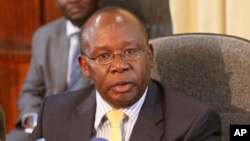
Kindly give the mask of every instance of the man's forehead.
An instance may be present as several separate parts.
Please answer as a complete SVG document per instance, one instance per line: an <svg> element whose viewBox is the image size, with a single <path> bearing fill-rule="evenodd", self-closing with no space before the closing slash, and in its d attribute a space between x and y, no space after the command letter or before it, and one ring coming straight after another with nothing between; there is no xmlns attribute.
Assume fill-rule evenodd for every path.
<svg viewBox="0 0 250 141"><path fill-rule="evenodd" d="M136 17L127 11L123 9L114 9L112 10L104 10L100 12L98 12L89 18L89 19L85 24L83 28L83 30L88 30L92 28L100 28L111 25L120 24L130 24L134 26L140 26L140 23Z"/></svg>
<svg viewBox="0 0 250 141"><path fill-rule="evenodd" d="M108 47L121 47L134 46L138 46L144 43L143 36L134 36L130 34L131 35L125 35L121 33L120 35L117 34L105 36L105 34L99 35L99 34L91 36L86 36L85 41L86 42L84 42L86 46L89 46L97 48Z"/></svg>
<svg viewBox="0 0 250 141"><path fill-rule="evenodd" d="M117 38L120 40L123 40L117 37L126 38L126 40L130 38L136 38L136 40L145 41L143 40L147 41L147 38L145 30L142 24L141 23L134 15L127 11L123 9L116 8L116 9L98 12L91 16L84 26L82 32L82 37L84 41L90 43L90 42L94 43L101 42L105 41L105 37L108 43L109 42L111 41L109 39L113 37L117 40Z"/></svg>
<svg viewBox="0 0 250 141"><path fill-rule="evenodd" d="M84 29L82 33L82 37L86 40L88 41L91 40L98 40L102 38L108 38L107 36L107 34L110 38L113 34L114 38L120 36L128 38L134 38L133 36L137 34L138 35L144 37L144 32L137 26L139 25L130 24L132 23L123 22L124 18L123 20L122 16L118 16L114 17L114 22L103 22L101 21L103 17L102 18L101 16L96 18L96 22L95 22Z"/></svg>

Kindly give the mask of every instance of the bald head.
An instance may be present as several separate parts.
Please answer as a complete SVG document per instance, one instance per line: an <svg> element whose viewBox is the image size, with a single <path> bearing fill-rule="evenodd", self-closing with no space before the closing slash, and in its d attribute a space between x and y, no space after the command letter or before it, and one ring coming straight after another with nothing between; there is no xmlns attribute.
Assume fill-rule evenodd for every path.
<svg viewBox="0 0 250 141"><path fill-rule="evenodd" d="M98 34L103 34L104 31L110 31L114 28L120 29L125 28L130 32L134 32L136 31L145 41L146 43L148 40L148 36L146 30L144 26L137 16L136 16L130 12L120 7L108 7L101 9L92 15L84 25L82 28L81 40L84 48L87 42L91 39L89 38L94 38ZM108 34L110 33L105 33Z"/></svg>
<svg viewBox="0 0 250 141"><path fill-rule="evenodd" d="M150 70L153 64L153 51L152 46L149 45L145 28L135 15L119 7L108 7L96 12L86 23L82 29L82 47L84 52L83 56L79 57L79 62L83 69L85 75L89 77L93 80L95 87L103 99L113 107L118 109L121 108L129 107L142 97L150 80Z"/></svg>

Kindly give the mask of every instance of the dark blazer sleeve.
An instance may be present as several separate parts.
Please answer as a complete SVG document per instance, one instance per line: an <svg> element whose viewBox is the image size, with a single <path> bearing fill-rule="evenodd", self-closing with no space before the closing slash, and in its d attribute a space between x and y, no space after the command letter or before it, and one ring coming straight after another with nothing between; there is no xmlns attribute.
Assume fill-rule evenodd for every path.
<svg viewBox="0 0 250 141"><path fill-rule="evenodd" d="M174 140L189 141L221 141L221 135L222 137L221 128L221 120L218 112L213 108L190 96L185 95L178 92L174 90L168 89L165 92L165 102L164 100L165 108L165 119L166 125L165 136L165 140L174 141Z"/></svg>
<svg viewBox="0 0 250 141"><path fill-rule="evenodd" d="M39 113L37 124L37 125L34 129L32 133L32 139L35 140L40 139L38 138L43 138L42 129L42 122L43 118L42 118L44 114L43 115L44 107L44 106L46 102L46 98L45 98L40 108Z"/></svg>
<svg viewBox="0 0 250 141"><path fill-rule="evenodd" d="M221 121L219 115L215 110L211 108L206 108L208 109L204 109L196 118L193 122L191 127L190 129L183 140L190 141L221 141Z"/></svg>

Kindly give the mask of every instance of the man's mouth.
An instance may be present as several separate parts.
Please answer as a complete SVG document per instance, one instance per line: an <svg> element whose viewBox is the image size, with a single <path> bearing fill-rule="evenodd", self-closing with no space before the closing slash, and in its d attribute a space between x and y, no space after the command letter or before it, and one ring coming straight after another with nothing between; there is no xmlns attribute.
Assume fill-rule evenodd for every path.
<svg viewBox="0 0 250 141"><path fill-rule="evenodd" d="M81 8L77 6L73 7L72 7L69 9L70 13L77 13L81 11Z"/></svg>
<svg viewBox="0 0 250 141"><path fill-rule="evenodd" d="M113 90L118 93L124 93L130 91L131 87L132 89L133 84L129 82L118 82L120 83L116 83L116 84L112 86L112 90Z"/></svg>

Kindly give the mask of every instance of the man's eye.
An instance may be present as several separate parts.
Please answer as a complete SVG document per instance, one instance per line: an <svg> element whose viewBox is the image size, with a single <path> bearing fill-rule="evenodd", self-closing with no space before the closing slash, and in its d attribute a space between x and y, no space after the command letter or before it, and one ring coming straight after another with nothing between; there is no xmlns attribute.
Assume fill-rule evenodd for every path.
<svg viewBox="0 0 250 141"><path fill-rule="evenodd" d="M126 50L125 49L124 54L132 54L136 53L138 49L132 48Z"/></svg>
<svg viewBox="0 0 250 141"><path fill-rule="evenodd" d="M110 58L111 54L105 53L106 54L101 54L96 57L96 58L101 59L105 59Z"/></svg>

